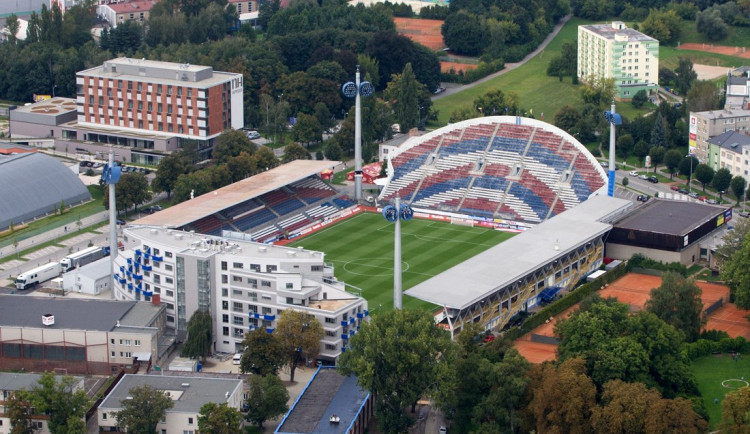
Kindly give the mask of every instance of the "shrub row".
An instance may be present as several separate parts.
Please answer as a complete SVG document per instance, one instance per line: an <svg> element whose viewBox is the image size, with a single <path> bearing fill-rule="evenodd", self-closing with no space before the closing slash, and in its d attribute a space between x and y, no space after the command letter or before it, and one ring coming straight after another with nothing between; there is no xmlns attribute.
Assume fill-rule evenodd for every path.
<svg viewBox="0 0 750 434"><path fill-rule="evenodd" d="M631 271L636 268L656 270L666 272L675 272L687 278L687 267L679 262L675 262L665 263L648 258L641 254L634 254L628 261L628 271Z"/></svg>
<svg viewBox="0 0 750 434"><path fill-rule="evenodd" d="M488 63L483 61L481 61L476 69L464 71L460 71L456 73L441 73L441 81L446 82L460 83L462 84L471 83L503 69L505 64L503 59L497 59Z"/></svg>
<svg viewBox="0 0 750 434"><path fill-rule="evenodd" d="M717 341L705 339L700 339L695 342L683 345L682 350L684 355L687 359L692 360L705 356L717 353L725 353L736 352L745 354L750 352L750 343L745 338L741 337L733 338L726 337Z"/></svg>
<svg viewBox="0 0 750 434"><path fill-rule="evenodd" d="M551 303L523 322L519 327L510 329L505 335L505 339L515 340L529 332L543 323L551 317L558 315L598 290L603 286L616 280L625 274L628 270L626 264L622 263L605 274L590 282L583 284L564 297Z"/></svg>

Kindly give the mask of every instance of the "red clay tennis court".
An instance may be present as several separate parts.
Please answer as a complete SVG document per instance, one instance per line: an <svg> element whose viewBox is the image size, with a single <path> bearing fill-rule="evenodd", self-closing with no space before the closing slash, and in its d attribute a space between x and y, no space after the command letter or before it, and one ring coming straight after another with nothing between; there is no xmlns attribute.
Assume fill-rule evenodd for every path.
<svg viewBox="0 0 750 434"><path fill-rule="evenodd" d="M433 50L439 50L446 47L442 37L441 28L443 21L439 20L421 19L398 17L394 17L394 22L396 27L397 33L404 36Z"/></svg>
<svg viewBox="0 0 750 434"><path fill-rule="evenodd" d="M722 299L723 305L711 313L708 317L705 329L713 329L726 331L730 337L742 336L750 340L750 323L747 318L750 310L739 310L733 304L729 304L729 288L724 285L699 281L695 283L702 289L701 299L706 310ZM629 305L632 312L643 310L646 302L649 298L651 290L661 285L661 277L636 273L629 273L598 292L601 297L615 297L621 302ZM577 304L564 312L547 322L541 325L514 342L514 346L519 352L523 356L532 363L540 363L556 359L556 345L535 341L547 337L554 337L554 325L561 318L566 318L574 311L578 309Z"/></svg>

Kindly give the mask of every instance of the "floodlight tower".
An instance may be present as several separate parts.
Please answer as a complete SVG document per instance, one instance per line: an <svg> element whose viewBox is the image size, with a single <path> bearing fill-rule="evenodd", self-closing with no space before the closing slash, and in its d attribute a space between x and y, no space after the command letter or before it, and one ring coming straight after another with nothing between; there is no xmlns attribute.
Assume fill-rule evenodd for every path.
<svg viewBox="0 0 750 434"><path fill-rule="evenodd" d="M616 113L616 107L613 99L611 106L611 111L605 111L604 116L608 123L610 123L610 134L609 157L608 189L608 196L614 196L615 176L616 163L615 158L615 127L622 124L622 119L620 114Z"/></svg>
<svg viewBox="0 0 750 434"><path fill-rule="evenodd" d="M394 250L394 309L402 309L402 272L401 249L401 221L410 221L413 217L413 209L407 204L402 205L399 197L395 197L394 205L388 205L384 207L382 213L385 219L390 222L395 223Z"/></svg>
<svg viewBox="0 0 750 434"><path fill-rule="evenodd" d="M374 87L370 82L366 81L360 83L360 73L358 65L355 77L355 82L347 82L342 87L342 92L346 98L355 98L355 198L358 202L362 200L362 178L363 174L362 169L361 142L361 97L370 97L374 92Z"/></svg>
<svg viewBox="0 0 750 434"><path fill-rule="evenodd" d="M109 203L110 237L110 274L112 279L114 279L114 261L119 251L117 238L116 215L115 186L120 179L121 171L121 167L114 162L114 152L110 150L108 162L104 167L102 172L101 181L109 187ZM111 296L114 300L114 283L111 283Z"/></svg>

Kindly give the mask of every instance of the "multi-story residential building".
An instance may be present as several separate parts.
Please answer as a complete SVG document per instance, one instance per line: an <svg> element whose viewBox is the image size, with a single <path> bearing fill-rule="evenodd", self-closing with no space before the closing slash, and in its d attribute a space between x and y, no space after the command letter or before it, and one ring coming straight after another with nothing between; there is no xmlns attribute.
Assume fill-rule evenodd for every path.
<svg viewBox="0 0 750 434"><path fill-rule="evenodd" d="M244 397L242 379L232 379L174 376L134 375L126 374L104 399L98 408L97 417L100 432L121 432L117 424L117 419L115 413L123 409L122 402L131 397L130 391L135 387L149 386L164 393L172 399L174 406L165 412L165 416L157 425L156 432L166 434L176 433L191 434L198 431L198 416L201 408L205 403L227 404L228 407L240 410Z"/></svg>
<svg viewBox="0 0 750 434"><path fill-rule="evenodd" d="M245 14L253 12L257 12L259 7L259 2L256 0L228 0L228 4L233 4L235 7L239 15Z"/></svg>
<svg viewBox="0 0 750 434"><path fill-rule="evenodd" d="M166 320L164 307L149 303L123 302L91 299L0 295L0 367L11 370L42 371L60 369L70 373L91 374L110 374L123 369L131 371L139 362L156 363L167 348L162 346L168 339L163 332Z"/></svg>
<svg viewBox="0 0 750 434"><path fill-rule="evenodd" d="M19 391L28 390L38 387L41 374L11 372L5 373L0 373L0 434L11 433L13 429L7 405L8 401L13 394ZM32 415L32 429L35 434L49 434L48 415ZM84 389L84 378L80 377L75 377L70 392L76 392ZM63 376L55 376L57 381L61 380Z"/></svg>
<svg viewBox="0 0 750 434"><path fill-rule="evenodd" d="M261 327L272 333L280 314L285 308L310 313L324 326L325 334L320 345L320 359L334 361L369 314L366 300L344 291L344 284L335 280L332 267L324 262L324 253L302 249L256 243L148 226L129 226L122 231L126 249L115 260L114 297L119 300L147 300L167 306L167 327L174 329L178 336L184 336L190 316L199 309L209 311L214 319L215 350L222 352L242 351L242 341L246 332Z"/></svg>
<svg viewBox="0 0 750 434"><path fill-rule="evenodd" d="M578 42L577 73L580 80L584 82L597 78L613 79L616 87L615 98L630 100L638 91L644 90L648 93L658 90L659 52L659 41L627 27L623 22L616 21L609 24L582 25L578 27Z"/></svg>
<svg viewBox="0 0 750 434"><path fill-rule="evenodd" d="M744 132L750 130L750 110L713 110L715 111L695 112L690 112L689 137L689 145L690 153L694 154L702 163L707 164L715 169L719 167L718 153L710 151L708 140L713 137L729 131L735 131Z"/></svg>
<svg viewBox="0 0 750 434"><path fill-rule="evenodd" d="M132 1L104 4L100 4L97 8L98 15L108 22L110 26L115 27L127 21L134 21L140 23L144 23L149 17L151 9L158 2L155 0L136 0Z"/></svg>
<svg viewBox="0 0 750 434"><path fill-rule="evenodd" d="M727 132L713 137L708 140L710 152L713 156L712 161L715 163L711 167L717 170L721 168L725 168L729 170L733 176L742 176L746 181L750 182L750 136L740 132L732 131Z"/></svg>

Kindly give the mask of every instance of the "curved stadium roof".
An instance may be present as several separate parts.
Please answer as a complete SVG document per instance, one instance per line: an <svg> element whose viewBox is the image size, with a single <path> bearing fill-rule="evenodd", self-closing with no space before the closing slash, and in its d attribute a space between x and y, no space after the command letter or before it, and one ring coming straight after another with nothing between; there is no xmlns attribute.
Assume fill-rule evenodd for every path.
<svg viewBox="0 0 750 434"><path fill-rule="evenodd" d="M8 157L0 156L0 215L0 230L9 227L11 221L17 224L52 212L62 199L67 206L91 199L89 191L73 172L62 163L47 155L38 152L15 155Z"/></svg>
<svg viewBox="0 0 750 434"><path fill-rule="evenodd" d="M391 159L394 171L379 198L387 201L399 196L416 208L440 210L488 218L502 218L539 223L576 206L601 189L606 189L607 176L602 167L586 148L568 133L550 124L533 119L510 116L497 116L472 119L453 124L411 140L402 146Z"/></svg>

